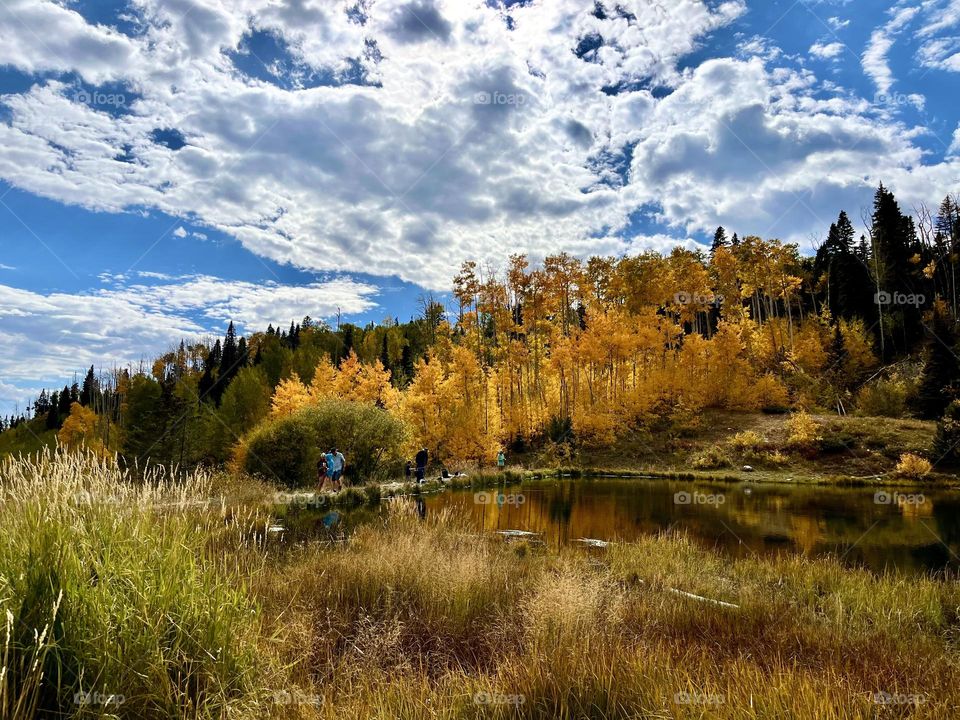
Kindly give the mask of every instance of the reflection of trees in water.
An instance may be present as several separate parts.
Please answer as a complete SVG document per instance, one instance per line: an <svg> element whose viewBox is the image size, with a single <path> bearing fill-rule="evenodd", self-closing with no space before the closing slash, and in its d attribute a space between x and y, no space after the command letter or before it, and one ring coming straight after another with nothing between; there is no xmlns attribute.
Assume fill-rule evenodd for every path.
<svg viewBox="0 0 960 720"><path fill-rule="evenodd" d="M467 510L480 528L487 530L517 529L539 532L550 545L562 544L579 537L627 541L672 530L689 535L707 547L723 549L736 555L801 552L813 555L832 554L851 564L861 564L878 571L886 567L907 571L946 565L951 553L936 541L930 531L938 533L954 548L960 540L960 499L936 494L926 497L927 504L915 513L901 506L876 504L873 488L828 488L817 486L784 486L695 484L652 480L567 480L510 486L501 491L506 495L522 494L526 501L519 505L475 504L473 492L450 492L428 497L426 502L431 510L450 506ZM674 494L682 491L725 496L720 505L682 505L675 502Z"/></svg>
<svg viewBox="0 0 960 720"><path fill-rule="evenodd" d="M568 525L573 514L574 502L574 492L573 483L569 482L564 482L559 485L558 492L553 492L549 494L548 504L549 516L553 521Z"/></svg>
<svg viewBox="0 0 960 720"><path fill-rule="evenodd" d="M940 539L956 551L960 544L960 497L945 497L934 500L932 515L935 522L926 521L930 528Z"/></svg>

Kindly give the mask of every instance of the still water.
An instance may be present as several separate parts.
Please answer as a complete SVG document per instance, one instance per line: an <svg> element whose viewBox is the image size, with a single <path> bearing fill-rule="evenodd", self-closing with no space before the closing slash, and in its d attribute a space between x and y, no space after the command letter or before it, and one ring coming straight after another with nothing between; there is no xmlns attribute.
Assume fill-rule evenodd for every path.
<svg viewBox="0 0 960 720"><path fill-rule="evenodd" d="M707 484L646 479L605 478L535 481L495 491L452 490L425 495L419 509L427 515L449 508L470 518L479 531L492 533L514 530L536 533L535 540L553 547L577 543L581 538L621 542L665 532L683 532L703 545L737 556L795 553L817 556L832 554L850 565L907 573L960 570L960 492L948 490L834 487L746 483L738 484ZM292 509L285 519L291 539L320 535L325 531L349 531L350 526L376 518L376 511L320 512Z"/></svg>

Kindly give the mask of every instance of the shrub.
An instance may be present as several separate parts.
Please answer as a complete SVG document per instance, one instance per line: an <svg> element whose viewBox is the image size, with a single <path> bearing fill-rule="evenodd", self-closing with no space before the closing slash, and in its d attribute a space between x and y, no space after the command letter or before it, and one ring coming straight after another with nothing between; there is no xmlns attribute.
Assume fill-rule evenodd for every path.
<svg viewBox="0 0 960 720"><path fill-rule="evenodd" d="M778 450L775 451L763 452L757 454L754 459L756 464L771 467L785 467L789 462L789 457Z"/></svg>
<svg viewBox="0 0 960 720"><path fill-rule="evenodd" d="M903 477L913 479L920 479L929 474L932 469L931 463L926 459L910 453L904 453L901 456L895 470L896 474Z"/></svg>
<svg viewBox="0 0 960 720"><path fill-rule="evenodd" d="M403 424L384 410L368 404L330 399L287 416L269 420L254 430L238 450L243 456L243 468L248 472L280 483L288 487L301 487L315 485L317 481L317 463L322 453L335 446L346 456L347 476L355 481L382 480L399 473L402 462Z"/></svg>
<svg viewBox="0 0 960 720"><path fill-rule="evenodd" d="M788 444L792 447L800 449L808 449L814 447L821 439L819 425L806 411L802 410L792 415L787 421L786 426L789 432L788 439Z"/></svg>
<svg viewBox="0 0 960 720"><path fill-rule="evenodd" d="M902 418L907 411L907 386L903 381L882 379L861 388L857 397L857 406L859 414L867 416L887 417Z"/></svg>
<svg viewBox="0 0 960 720"><path fill-rule="evenodd" d="M764 438L756 431L747 431L739 432L730 439L730 447L737 452L754 452L760 450L764 444Z"/></svg>
<svg viewBox="0 0 960 720"><path fill-rule="evenodd" d="M948 462L954 462L960 459L960 401L953 401L947 408L943 416L938 422L933 447L934 456Z"/></svg>
<svg viewBox="0 0 960 720"><path fill-rule="evenodd" d="M708 470L729 467L732 465L731 460L721 448L717 446L710 446L699 453L692 461L692 465L695 469L704 470Z"/></svg>

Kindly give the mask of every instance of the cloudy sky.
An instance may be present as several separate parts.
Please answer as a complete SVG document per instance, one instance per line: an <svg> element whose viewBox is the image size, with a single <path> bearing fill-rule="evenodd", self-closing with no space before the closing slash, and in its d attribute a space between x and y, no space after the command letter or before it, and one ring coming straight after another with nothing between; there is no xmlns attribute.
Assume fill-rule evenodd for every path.
<svg viewBox="0 0 960 720"><path fill-rule="evenodd" d="M85 366L135 362L179 341L221 333L230 318L248 332L305 316L369 321L415 314L420 293L445 292L460 261L470 258L502 265L509 252L610 254L706 242L714 227L795 241L808 249L843 208L857 219L881 179L907 207L960 190L960 0L195 0L1 0L0 19L0 414L44 385L59 386Z"/></svg>

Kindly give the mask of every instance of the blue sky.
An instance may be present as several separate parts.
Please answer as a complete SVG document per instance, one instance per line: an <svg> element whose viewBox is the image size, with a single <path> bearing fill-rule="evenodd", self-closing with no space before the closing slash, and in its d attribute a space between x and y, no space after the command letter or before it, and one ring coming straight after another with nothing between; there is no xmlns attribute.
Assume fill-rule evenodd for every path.
<svg viewBox="0 0 960 720"><path fill-rule="evenodd" d="M808 250L842 208L857 219L880 180L894 189L906 209L960 190L960 113L955 102L960 70L960 0L712 1L594 0L286 0L130 0L7 0L0 8L0 360L0 415L45 387L59 386L85 367L137 363L180 341L219 335L231 318L247 332L304 317L362 322L411 317L426 291L444 296L459 263L470 258L497 268L514 251L536 258L562 250L583 256L704 243L715 227L798 242Z"/></svg>

